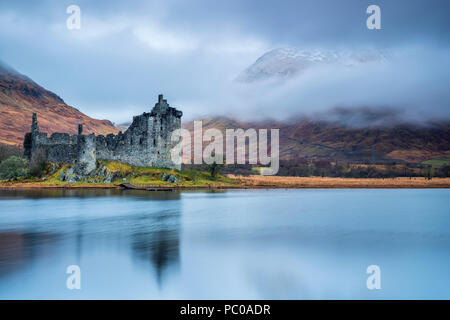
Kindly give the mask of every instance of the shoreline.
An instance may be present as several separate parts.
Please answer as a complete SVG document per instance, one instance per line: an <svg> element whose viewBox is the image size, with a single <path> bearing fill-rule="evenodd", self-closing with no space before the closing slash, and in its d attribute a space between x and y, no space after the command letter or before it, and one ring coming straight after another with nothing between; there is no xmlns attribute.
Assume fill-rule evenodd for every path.
<svg viewBox="0 0 450 320"><path fill-rule="evenodd" d="M318 177L292 177L270 176L261 176L257 175L249 176L237 176L229 175L229 177L235 180L237 184L201 185L166 185L147 184L139 185L139 187L160 189L169 188L174 191L183 190L211 190L246 189L315 189L319 188L328 189L380 189L384 188L399 189L419 189L450 188L450 178L435 178L428 180L422 177L418 178L389 178L385 179L377 178L340 178ZM0 184L0 190L50 189L124 189L118 184L109 184L105 185L99 184L44 184L37 182L4 182Z"/></svg>

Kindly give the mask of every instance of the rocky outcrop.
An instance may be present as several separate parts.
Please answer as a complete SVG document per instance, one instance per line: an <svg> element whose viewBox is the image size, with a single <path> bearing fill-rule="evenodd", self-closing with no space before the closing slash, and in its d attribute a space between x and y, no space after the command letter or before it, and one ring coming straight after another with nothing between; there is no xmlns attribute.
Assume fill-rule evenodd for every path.
<svg viewBox="0 0 450 320"><path fill-rule="evenodd" d="M108 170L105 166L101 166L91 171L87 176L82 173L76 171L76 166L72 166L72 167L61 170L59 176L59 180L64 182L71 183L81 182L94 183L111 183L114 178L114 174Z"/></svg>
<svg viewBox="0 0 450 320"><path fill-rule="evenodd" d="M175 176L167 173L163 173L161 177L161 180L171 183L178 183L179 181Z"/></svg>

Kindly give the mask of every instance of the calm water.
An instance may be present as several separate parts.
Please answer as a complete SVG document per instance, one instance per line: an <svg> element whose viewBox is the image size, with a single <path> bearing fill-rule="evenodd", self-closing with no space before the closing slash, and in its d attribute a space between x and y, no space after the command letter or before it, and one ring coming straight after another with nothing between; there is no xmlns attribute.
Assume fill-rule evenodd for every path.
<svg viewBox="0 0 450 320"><path fill-rule="evenodd" d="M0 191L0 299L17 298L46 299L114 298L161 299L311 299L450 298L450 190L439 189L431 190L335 190L257 190L214 192L153 193L147 192L62 190L40 191ZM381 290L368 290L366 286L366 267L373 264L381 267ZM81 290L67 290L66 285L66 267L77 264L81 269Z"/></svg>

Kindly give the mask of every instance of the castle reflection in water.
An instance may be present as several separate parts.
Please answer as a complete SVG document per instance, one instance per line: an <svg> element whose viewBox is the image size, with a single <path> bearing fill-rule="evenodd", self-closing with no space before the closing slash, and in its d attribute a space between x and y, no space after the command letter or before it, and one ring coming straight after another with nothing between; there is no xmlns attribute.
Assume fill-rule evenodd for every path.
<svg viewBox="0 0 450 320"><path fill-rule="evenodd" d="M179 263L180 229L180 214L179 201L170 201L180 199L180 194L172 192L151 193L146 191L90 190L72 190L55 189L42 191L2 191L0 198L4 200L19 197L25 199L40 201L57 198L86 199L93 202L97 198L125 196L148 202L150 211L138 211L130 215L109 215L92 218L83 214L61 218L56 215L51 219L45 219L38 221L32 219L28 222L4 224L0 227L0 279L30 266L36 258L44 256L57 256L65 249L64 255L68 254L68 249L76 257L74 263L79 263L82 259L84 251L100 246L117 247L113 250L123 251L130 253L134 263L143 268L147 268L155 275L158 286L162 286L166 270L170 268L177 268ZM152 210L152 204L156 202L160 204L166 201L172 203L170 207L165 208L159 204L158 210Z"/></svg>

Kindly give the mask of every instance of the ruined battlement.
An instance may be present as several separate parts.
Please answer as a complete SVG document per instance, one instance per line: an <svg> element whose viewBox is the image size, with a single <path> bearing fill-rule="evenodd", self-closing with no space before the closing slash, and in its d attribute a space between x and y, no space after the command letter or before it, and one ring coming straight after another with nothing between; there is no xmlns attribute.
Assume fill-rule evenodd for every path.
<svg viewBox="0 0 450 320"><path fill-rule="evenodd" d="M133 117L133 121L129 128L123 133L95 136L94 134L84 135L82 123L78 125L78 134L72 135L65 133L53 133L50 137L45 133L39 131L37 116L33 113L31 131L25 135L24 144L24 156L30 159L39 150L43 150L48 162L74 163L80 172L86 174L95 169L97 159L118 161L135 166L145 166L180 169L181 165L175 163L172 159L171 151L178 142L171 142L171 133L175 130L181 128L181 122L182 112L170 106L161 94L158 101L150 112Z"/></svg>

